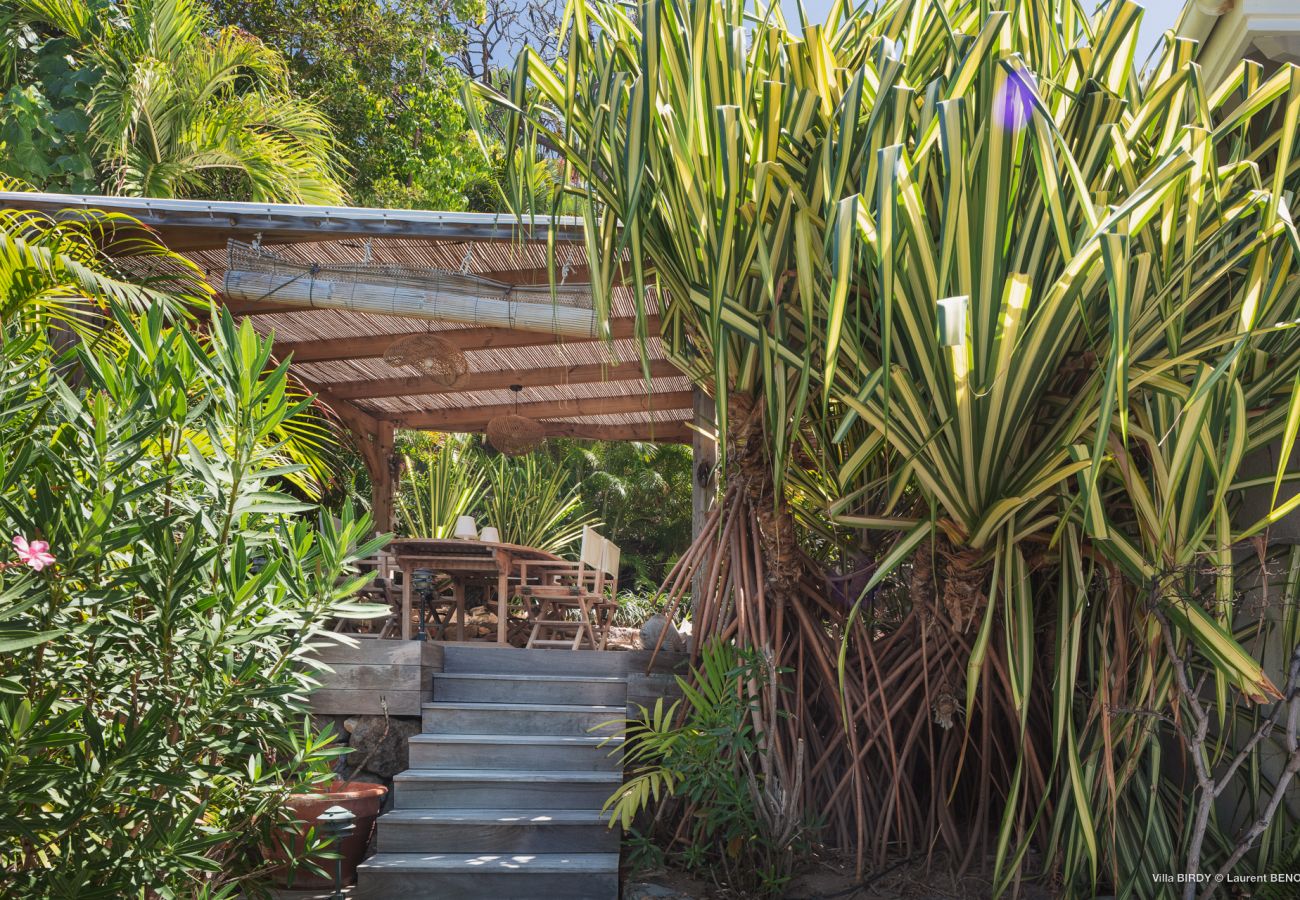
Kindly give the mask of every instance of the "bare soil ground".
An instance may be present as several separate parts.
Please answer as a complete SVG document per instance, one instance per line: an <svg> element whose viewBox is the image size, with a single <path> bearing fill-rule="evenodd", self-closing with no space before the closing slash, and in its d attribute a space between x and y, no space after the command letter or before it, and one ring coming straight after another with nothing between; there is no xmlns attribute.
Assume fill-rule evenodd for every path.
<svg viewBox="0 0 1300 900"><path fill-rule="evenodd" d="M991 896L991 884L987 877L978 874L957 878L950 872L945 860L935 859L928 867L924 860L896 864L876 872L868 871L862 879L855 878L852 857L838 854L817 854L791 882L782 896L787 900L985 900ZM631 878L624 895L628 900L745 900L745 896L676 870L666 870L652 873L641 873ZM1051 900L1053 893L1027 885L1021 893L1028 900ZM645 885L651 889L642 891L638 885Z"/></svg>

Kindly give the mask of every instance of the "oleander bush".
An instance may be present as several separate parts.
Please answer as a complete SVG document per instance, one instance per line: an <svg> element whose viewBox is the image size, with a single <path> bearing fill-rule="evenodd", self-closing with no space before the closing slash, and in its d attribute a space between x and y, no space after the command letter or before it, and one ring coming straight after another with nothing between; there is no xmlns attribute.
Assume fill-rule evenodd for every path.
<svg viewBox="0 0 1300 900"><path fill-rule="evenodd" d="M224 315L200 333L187 322L186 302L206 303L202 282L177 259L181 278L168 285L141 286L113 269L99 250L123 222L58 225L35 216L9 216L0 230L0 638L0 893L9 897L220 897L255 892L267 866L260 854L282 821L285 793L325 776L336 751L310 726L306 700L315 682L301 662L331 615L351 613L346 599L358 584L350 563L375 549L366 516L320 517L289 493L287 477L297 471L283 437L309 401L295 397L283 366L268 368L270 342Z"/></svg>

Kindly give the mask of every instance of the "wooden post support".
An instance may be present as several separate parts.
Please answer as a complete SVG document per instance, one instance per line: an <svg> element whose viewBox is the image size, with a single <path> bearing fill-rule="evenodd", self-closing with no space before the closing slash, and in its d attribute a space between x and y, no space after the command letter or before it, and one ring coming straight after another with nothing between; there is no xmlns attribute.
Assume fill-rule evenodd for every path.
<svg viewBox="0 0 1300 900"><path fill-rule="evenodd" d="M377 533L390 533L393 527L394 493L396 474L396 459L394 455L394 427L392 423L380 421L374 439L374 454L376 458L370 472L372 483L372 516Z"/></svg>
<svg viewBox="0 0 1300 900"><path fill-rule="evenodd" d="M325 391L308 383L304 383L308 389L314 390L322 401L330 407L352 434L356 448L363 458L372 483L372 502L371 511L374 528L378 534L392 531L395 471L394 444L394 426L391 422L379 420L347 401L334 398Z"/></svg>
<svg viewBox="0 0 1300 900"><path fill-rule="evenodd" d="M716 433L716 413L714 400L697 388L693 400L695 429L692 433L693 466L692 471L692 539L699 537L717 499L717 448ZM692 588L692 612L699 605L703 587L704 573L702 569L695 576Z"/></svg>

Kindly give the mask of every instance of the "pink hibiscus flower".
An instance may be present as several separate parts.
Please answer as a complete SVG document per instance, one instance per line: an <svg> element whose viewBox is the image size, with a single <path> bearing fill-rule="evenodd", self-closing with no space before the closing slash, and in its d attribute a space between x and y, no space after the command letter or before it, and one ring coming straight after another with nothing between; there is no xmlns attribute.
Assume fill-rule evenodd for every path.
<svg viewBox="0 0 1300 900"><path fill-rule="evenodd" d="M30 541L20 535L14 535L13 540L13 545L21 562L39 572L56 561L54 556L49 552L49 544L44 541Z"/></svg>

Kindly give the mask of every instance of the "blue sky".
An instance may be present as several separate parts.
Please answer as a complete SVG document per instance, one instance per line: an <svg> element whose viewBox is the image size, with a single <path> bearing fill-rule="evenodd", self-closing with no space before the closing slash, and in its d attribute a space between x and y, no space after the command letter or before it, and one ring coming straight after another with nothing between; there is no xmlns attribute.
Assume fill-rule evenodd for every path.
<svg viewBox="0 0 1300 900"><path fill-rule="evenodd" d="M1139 49L1138 58L1139 65L1145 59L1147 54L1155 45L1161 33L1174 25L1178 15L1184 5L1184 0L1138 0L1147 9L1142 24L1142 45ZM823 20L830 7L830 0L804 0L805 9L813 20ZM788 21L793 23L798 21L796 0L782 0Z"/></svg>

